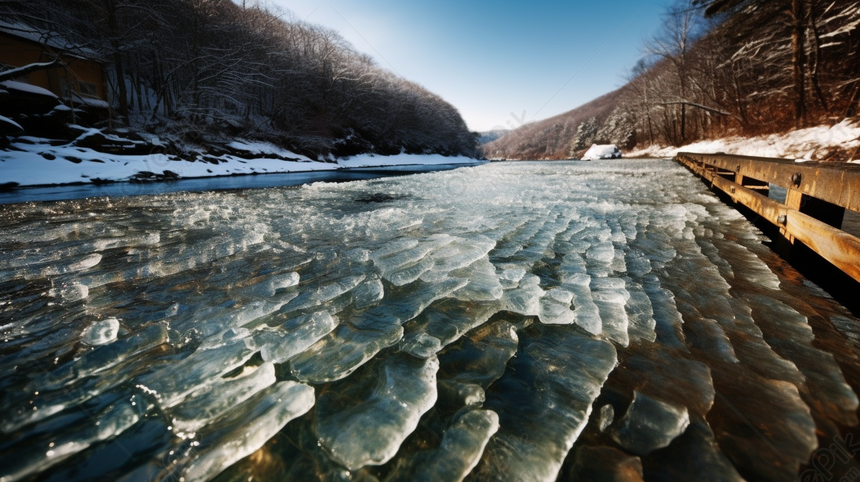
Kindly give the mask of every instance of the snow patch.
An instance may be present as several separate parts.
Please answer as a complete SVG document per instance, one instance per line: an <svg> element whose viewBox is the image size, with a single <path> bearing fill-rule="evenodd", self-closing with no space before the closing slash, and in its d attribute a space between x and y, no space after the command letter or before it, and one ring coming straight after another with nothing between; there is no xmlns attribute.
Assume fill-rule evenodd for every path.
<svg viewBox="0 0 860 482"><path fill-rule="evenodd" d="M195 178L255 174L327 171L349 168L418 165L461 164L474 163L474 159L463 157L446 157L439 155L406 155L384 156L362 155L330 162L313 161L305 157L279 148L273 144L236 141L229 145L235 149L245 151L253 155L274 154L291 160L264 158L245 158L228 154L217 156L218 165L199 159L193 161L179 160L166 154L130 155L106 153L74 145L52 146L49 140L25 137L14 140L11 146L16 150L0 151L0 177L6 182L15 182L21 186L54 185L88 182L94 179L105 181L125 181L144 171L158 175L169 171L180 178ZM76 141L102 132L97 129L87 129ZM114 136L106 135L110 141Z"/></svg>
<svg viewBox="0 0 860 482"><path fill-rule="evenodd" d="M849 120L845 120L833 126L825 125L791 131L787 133L775 134L747 138L736 136L713 140L705 140L679 147L669 147L653 146L627 153L627 157L643 157L666 158L675 157L678 152L707 153L724 153L750 156L795 159L799 162L822 160L831 149L838 148L850 151L860 147L860 126Z"/></svg>
<svg viewBox="0 0 860 482"><path fill-rule="evenodd" d="M24 131L23 127L19 125L19 124L8 118L3 116L0 116L0 125L7 127L12 127L14 131L15 130L22 132Z"/></svg>
<svg viewBox="0 0 860 482"><path fill-rule="evenodd" d="M236 140L228 144L228 147L237 150L247 152L253 155L273 155L285 158L298 160L304 162L311 162L311 160L305 156L297 154L267 142Z"/></svg>
<svg viewBox="0 0 860 482"><path fill-rule="evenodd" d="M601 145L593 144L589 150L583 155L582 160L588 160L586 161L605 159L616 159L621 158L621 153L617 146L613 145Z"/></svg>
<svg viewBox="0 0 860 482"><path fill-rule="evenodd" d="M51 97L51 98L58 99L58 97L53 93L43 88L22 82L12 81L0 82L0 85L6 89L22 92L35 95Z"/></svg>
<svg viewBox="0 0 860 482"><path fill-rule="evenodd" d="M77 94L73 94L75 101L84 105L95 108L100 109L110 109L110 104L103 100L89 97L85 97Z"/></svg>

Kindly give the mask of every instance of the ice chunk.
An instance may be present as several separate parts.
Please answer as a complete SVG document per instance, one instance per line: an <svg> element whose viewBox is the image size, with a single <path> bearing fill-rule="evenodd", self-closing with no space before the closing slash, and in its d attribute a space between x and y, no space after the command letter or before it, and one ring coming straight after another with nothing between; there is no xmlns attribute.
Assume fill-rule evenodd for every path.
<svg viewBox="0 0 860 482"><path fill-rule="evenodd" d="M162 407L167 408L177 404L189 393L212 384L218 377L230 371L243 365L258 349L253 339L238 339L218 347L206 350L199 349L181 361L173 364L167 369L163 369L144 378L141 383L155 393Z"/></svg>
<svg viewBox="0 0 860 482"><path fill-rule="evenodd" d="M652 342L656 340L656 323L650 299L641 287L631 281L628 285L629 300L627 301L626 308L629 322L628 331L631 340L643 340Z"/></svg>
<svg viewBox="0 0 860 482"><path fill-rule="evenodd" d="M408 275L395 276L399 272L406 272L405 268L418 264L424 266L432 266L432 260L427 256L434 251L454 241L453 237L444 234L432 236L426 240L422 240L417 246L400 252L394 255L386 257L373 256L374 262L386 278L404 278ZM408 272L415 273L421 269L414 268ZM420 263L426 259L427 263Z"/></svg>
<svg viewBox="0 0 860 482"><path fill-rule="evenodd" d="M419 241L413 238L407 237L402 237L389 242L386 245L370 254L370 258L375 260L391 256L397 253L405 251L414 248L419 245Z"/></svg>
<svg viewBox="0 0 860 482"><path fill-rule="evenodd" d="M107 319L95 322L83 330L82 341L86 344L93 346L98 346L108 344L116 340L120 325L116 318L107 318Z"/></svg>
<svg viewBox="0 0 860 482"><path fill-rule="evenodd" d="M357 287L366 277L366 275L355 275L346 277L333 282L324 284L308 289L287 304L281 311L294 311L315 308L344 294Z"/></svg>
<svg viewBox="0 0 860 482"><path fill-rule="evenodd" d="M58 266L50 266L45 268L42 273L43 276L54 276L84 271L92 268L98 265L102 261L103 257L102 254L91 254L77 261L68 261Z"/></svg>
<svg viewBox="0 0 860 482"><path fill-rule="evenodd" d="M407 337L407 343L411 343L413 339L420 337L424 334L431 336L439 340L442 347L447 345L458 339L465 333L483 324L502 309L502 304L498 302L469 302L452 299L443 299L432 304L417 317L407 325L408 332Z"/></svg>
<svg viewBox="0 0 860 482"><path fill-rule="evenodd" d="M482 259L492 250L496 243L492 240L482 235L473 235L468 239L458 238L455 242L441 249L432 256L434 263L432 271L439 273L449 273L455 270L465 268Z"/></svg>
<svg viewBox="0 0 860 482"><path fill-rule="evenodd" d="M615 256L615 250L611 243L604 243L602 244L593 246L587 251L586 255L588 260L598 263L609 264L612 262Z"/></svg>
<svg viewBox="0 0 860 482"><path fill-rule="evenodd" d="M291 363L291 371L297 379L313 383L329 382L345 378L372 358L384 348L394 345L403 338L402 320L389 308L377 307L362 313L358 319L350 320L350 324L342 325L293 359Z"/></svg>
<svg viewBox="0 0 860 482"><path fill-rule="evenodd" d="M194 452L202 454L185 470L184 479L189 482L210 480L227 468L247 456L255 452L292 420L308 412L314 406L314 391L312 387L294 382L288 381L279 383L267 391L264 398L255 402L252 410L248 411L243 423L238 424L231 432L219 437L216 445L209 447L203 446Z"/></svg>
<svg viewBox="0 0 860 482"><path fill-rule="evenodd" d="M283 290L290 288L299 284L300 280L300 274L294 272L284 274L275 276L266 280L264 284L264 292L269 296L274 296Z"/></svg>
<svg viewBox="0 0 860 482"><path fill-rule="evenodd" d="M734 348L726 332L722 326L714 320L705 318L701 318L694 321L688 322L686 330L687 340L691 348L702 350L725 363L741 363L735 353Z"/></svg>
<svg viewBox="0 0 860 482"><path fill-rule="evenodd" d="M603 331L603 323L601 319L599 308L595 303L590 287L591 281L591 277L585 274L577 274L570 277L563 286L573 294L573 300L575 323L588 332L594 335L600 335Z"/></svg>
<svg viewBox="0 0 860 482"><path fill-rule="evenodd" d="M500 320L479 327L466 334L463 338L452 344L439 356L440 364L439 378L470 384L474 384L487 388L503 374L508 363L517 351L519 338L513 325L509 322Z"/></svg>
<svg viewBox="0 0 860 482"><path fill-rule="evenodd" d="M454 296L459 299L471 301L491 301L500 299L503 293L503 289L495 270L494 266L485 258L474 263L468 268L453 271L449 274L454 277L461 277L469 280L468 284L456 292Z"/></svg>
<svg viewBox="0 0 860 482"><path fill-rule="evenodd" d="M506 291L502 297L505 309L517 313L528 316L539 316L541 307L540 300L546 293L539 287L539 277L529 274L520 283L519 287L515 289Z"/></svg>
<svg viewBox="0 0 860 482"><path fill-rule="evenodd" d="M625 281L620 279L592 278L592 294L594 302L599 311L603 329L609 339L623 346L627 346L629 342L628 328L629 324L629 319L625 308L629 295L625 288Z"/></svg>
<svg viewBox="0 0 860 482"><path fill-rule="evenodd" d="M302 316L289 320L276 330L266 330L256 335L257 343L260 347L263 360L278 364L283 363L290 360L333 331L338 324L338 319L327 312L319 312Z"/></svg>
<svg viewBox="0 0 860 482"><path fill-rule="evenodd" d="M603 432L614 422L615 416L614 408L611 404L607 404L602 406L599 413L599 430Z"/></svg>
<svg viewBox="0 0 860 482"><path fill-rule="evenodd" d="M433 284L427 283L420 281L413 286L406 292L402 292L392 293L392 301L386 309L394 314L404 322L411 320L418 316L427 309L427 307L436 301L447 297L468 284L469 280L461 278L452 278L441 282Z"/></svg>
<svg viewBox="0 0 860 482"><path fill-rule="evenodd" d="M95 443L112 439L138 422L141 414L140 407L136 407L129 400L120 400L98 413L95 413L85 426L73 432L67 432L60 434L50 443L38 448L32 447L27 453L20 453L15 457L7 457L1 470L3 482L14 482L50 468L68 458L85 450Z"/></svg>
<svg viewBox="0 0 860 482"><path fill-rule="evenodd" d="M640 279L652 271L651 264L647 257L640 251L636 249L631 249L626 256L626 264L628 273L635 278Z"/></svg>
<svg viewBox="0 0 860 482"><path fill-rule="evenodd" d="M516 288L522 279L526 274L526 270L522 268L511 267L503 270L499 276L499 280L504 289Z"/></svg>
<svg viewBox="0 0 860 482"><path fill-rule="evenodd" d="M194 392L189 395L184 402L170 410L171 424L176 431L195 432L212 420L222 415L262 390L276 383L275 370L273 363L265 363L249 373L233 379L220 380L212 385L202 389L200 393Z"/></svg>
<svg viewBox="0 0 860 482"><path fill-rule="evenodd" d="M585 426L601 387L616 364L616 351L611 343L582 336L564 326L533 325L529 330L529 336L521 336L519 353L503 376L489 387L484 408L496 411L500 416L500 429L487 446L485 456L474 471L475 477L486 477L497 472L493 461L505 461L505 475L512 480L537 481L556 481L564 459Z"/></svg>
<svg viewBox="0 0 860 482"><path fill-rule="evenodd" d="M384 287L382 283L379 279L367 279L353 291L353 304L356 309L363 309L373 305L382 300L384 296Z"/></svg>
<svg viewBox="0 0 860 482"><path fill-rule="evenodd" d="M55 287L50 292L51 296L59 298L68 303L72 303L86 299L89 295L89 287L77 281L62 281L56 283Z"/></svg>
<svg viewBox="0 0 860 482"><path fill-rule="evenodd" d="M677 437L682 434L691 421L686 407L681 407L664 402L643 394L637 391L634 395L633 401L626 413L621 419L617 428L611 432L612 438L629 452L640 455L646 455L658 449L666 447Z"/></svg>
<svg viewBox="0 0 860 482"><path fill-rule="evenodd" d="M675 297L672 292L662 287L656 276L648 275L643 286L651 302L655 321L655 330L657 334L657 340L660 344L684 351L688 351L682 327L683 320L675 302Z"/></svg>
<svg viewBox="0 0 860 482"><path fill-rule="evenodd" d="M316 418L316 431L321 443L335 460L352 470L368 465L382 465L393 457L406 437L417 427L421 415L431 408L436 400L436 373L439 367L438 361L435 357L419 361L407 356L392 356L385 360L379 369L378 377L372 377L367 381L376 386L370 396L352 405L345 399L349 394L330 391L321 395L317 405Z"/></svg>
<svg viewBox="0 0 860 482"><path fill-rule="evenodd" d="M434 264L433 260L429 258L423 258L415 263L398 271L386 275L385 278L395 286L404 286L417 280L432 268Z"/></svg>
<svg viewBox="0 0 860 482"><path fill-rule="evenodd" d="M546 293L546 295L540 301L540 319L542 323L559 325L572 323L576 320L574 313L570 308L574 294L559 288L554 288Z"/></svg>
<svg viewBox="0 0 860 482"><path fill-rule="evenodd" d="M68 363L53 371L35 376L32 384L45 394L37 410L32 410L33 406L25 401L30 397L22 399L12 397L12 393L4 393L3 401L5 406L20 403L25 409L19 411L9 410L9 414L0 423L0 429L5 433L11 433L25 426L45 419L85 400L93 397L111 388L125 378L122 373L111 373L109 369L117 365L125 359L146 351L165 342L167 338L167 332L164 325L150 325L133 336L94 349L88 352L79 359ZM81 379L105 372L112 375L99 377L97 385L94 378L90 378L90 382L71 388L64 387L70 380Z"/></svg>
<svg viewBox="0 0 860 482"><path fill-rule="evenodd" d="M420 333L416 336L411 338L403 343L401 350L410 354L418 358L428 358L438 353L441 348L441 343L438 338L428 335L425 333Z"/></svg>
<svg viewBox="0 0 860 482"><path fill-rule="evenodd" d="M422 482L449 481L462 482L477 464L489 439L499 428L498 416L495 412L483 410L474 410L461 415L444 433L440 448L427 453L421 453L408 463L409 469L403 469L386 479L386 482L405 482L409 481Z"/></svg>
<svg viewBox="0 0 860 482"><path fill-rule="evenodd" d="M114 366L123 360L162 344L168 341L168 334L166 326L162 324L156 324L145 327L130 337L119 340L86 353L79 359L69 365L69 369L75 377L82 377L99 373ZM59 378L56 373L55 378Z"/></svg>

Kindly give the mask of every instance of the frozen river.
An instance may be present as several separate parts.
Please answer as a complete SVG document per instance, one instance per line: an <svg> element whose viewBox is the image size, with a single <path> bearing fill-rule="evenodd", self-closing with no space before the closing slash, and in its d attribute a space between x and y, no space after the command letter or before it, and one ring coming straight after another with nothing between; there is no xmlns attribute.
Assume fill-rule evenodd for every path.
<svg viewBox="0 0 860 482"><path fill-rule="evenodd" d="M599 475L644 473L644 480L796 480L814 452L857 427L860 321L771 253L758 230L681 167L669 161L601 161L589 163L506 163L394 178L214 193L187 193L0 207L0 481L152 481L345 480L368 481L505 480L522 481L595 480Z"/></svg>

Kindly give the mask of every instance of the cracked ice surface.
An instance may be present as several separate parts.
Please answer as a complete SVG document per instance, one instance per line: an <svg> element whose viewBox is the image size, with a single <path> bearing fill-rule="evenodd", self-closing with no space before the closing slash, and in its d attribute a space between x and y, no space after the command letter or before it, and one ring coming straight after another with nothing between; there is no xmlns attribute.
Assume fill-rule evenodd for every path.
<svg viewBox="0 0 860 482"><path fill-rule="evenodd" d="M817 447L858 424L859 320L806 282L762 245L762 234L679 166L666 161L601 161L589 163L493 164L433 174L285 189L170 195L10 206L0 208L0 480L388 480L551 480L636 474L646 480L741 480L794 480ZM358 202L376 194L390 200L378 203Z"/></svg>

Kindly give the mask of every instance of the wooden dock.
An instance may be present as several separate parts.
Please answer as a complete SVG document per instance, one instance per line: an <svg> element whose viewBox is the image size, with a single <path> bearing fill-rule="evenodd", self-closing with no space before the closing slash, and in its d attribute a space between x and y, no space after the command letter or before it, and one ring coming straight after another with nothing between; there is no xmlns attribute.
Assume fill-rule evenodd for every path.
<svg viewBox="0 0 860 482"><path fill-rule="evenodd" d="M678 153L676 160L719 190L779 228L780 233L791 245L800 242L855 280L860 282L860 239L841 230L845 209L860 213L860 166L855 165L813 162L799 163L790 160L717 154ZM771 184L787 189L786 199L782 203L768 197Z"/></svg>

